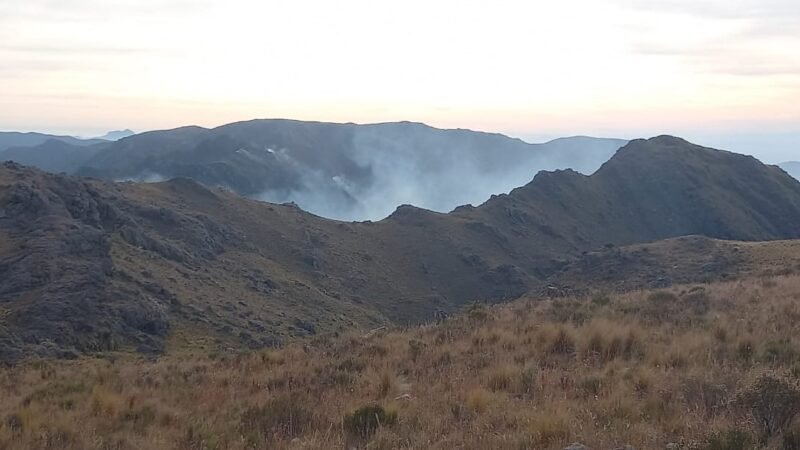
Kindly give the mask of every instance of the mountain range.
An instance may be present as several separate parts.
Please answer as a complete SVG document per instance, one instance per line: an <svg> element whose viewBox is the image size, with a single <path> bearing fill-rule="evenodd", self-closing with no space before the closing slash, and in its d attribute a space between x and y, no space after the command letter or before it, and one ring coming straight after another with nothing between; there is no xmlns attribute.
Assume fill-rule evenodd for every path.
<svg viewBox="0 0 800 450"><path fill-rule="evenodd" d="M73 173L98 152L108 146L111 142L135 134L130 130L123 130L110 132L99 138L85 139L69 136L63 136L38 133L0 132L0 161L8 160L31 166L54 173Z"/></svg>
<svg viewBox="0 0 800 450"><path fill-rule="evenodd" d="M12 148L21 148L38 146L52 140L61 142L69 145L80 146L88 146L105 143L103 139L83 139L70 136L62 136L31 132L0 132L0 153Z"/></svg>
<svg viewBox="0 0 800 450"><path fill-rule="evenodd" d="M277 203L294 202L305 210L324 217L345 220L383 219L402 203L446 213L459 205L483 203L492 194L506 192L528 182L537 171L571 168L585 174L592 173L627 141L581 137L564 138L543 144L531 144L501 135L462 130L442 130L418 123L405 122L365 125L275 120L255 120L230 124L212 129L189 127L137 134L112 143L106 142L86 148L56 149L51 145L0 153L0 160L8 159L54 172L72 173L111 180L157 181L186 176L209 186L222 186L244 196Z"/></svg>
<svg viewBox="0 0 800 450"><path fill-rule="evenodd" d="M800 183L775 166L767 166L752 157L696 146L676 137L665 136L629 142L589 177L571 169L539 173L528 183L476 206L462 206L447 214L404 205L379 222L346 223L314 216L291 204L271 204L244 198L226 188L208 187L185 177L157 183L123 183L48 173L6 162L0 171L0 360L12 361L28 356L68 356L83 352L123 349L156 352L182 347L269 346L297 336L363 327L424 322L475 301L505 301L527 293L565 289L563 273L578 274L604 260L608 267L637 266L637 282L662 286L674 279L734 276L743 253L704 239L682 245L698 264L685 266L647 257L649 247L628 247L691 234L724 240L758 241L800 238ZM149 133L121 140L117 145L145 139L173 143L172 149L204 147L209 130L190 128L163 136ZM218 138L223 148L232 149L242 143L231 135ZM621 273L591 271L585 275L619 281ZM357 175L359 167L341 163Z"/></svg>

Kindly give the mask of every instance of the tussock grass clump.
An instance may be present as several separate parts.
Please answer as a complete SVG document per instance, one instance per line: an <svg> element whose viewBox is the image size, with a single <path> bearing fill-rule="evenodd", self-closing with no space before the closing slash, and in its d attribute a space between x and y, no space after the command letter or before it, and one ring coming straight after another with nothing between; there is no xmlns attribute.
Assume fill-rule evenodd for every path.
<svg viewBox="0 0 800 450"><path fill-rule="evenodd" d="M554 446L560 449L570 441L572 435L568 418L568 413L559 409L554 409L550 411L543 411L535 413L531 418L529 424L525 427L520 448L550 448Z"/></svg>
<svg viewBox="0 0 800 450"><path fill-rule="evenodd" d="M240 422L240 432L252 442L261 442L282 437L294 437L303 433L312 423L312 413L303 406L304 402L296 395L282 395L267 401L262 405L250 407L243 412Z"/></svg>
<svg viewBox="0 0 800 450"><path fill-rule="evenodd" d="M564 328L560 328L557 332L552 341L549 348L550 353L560 355L571 356L575 354L576 350L576 343L569 331Z"/></svg>
<svg viewBox="0 0 800 450"><path fill-rule="evenodd" d="M482 388L472 390L467 393L466 402L467 407L472 411L479 414L484 412L488 409L494 398L492 393Z"/></svg>
<svg viewBox="0 0 800 450"><path fill-rule="evenodd" d="M507 365L503 365L490 369L489 374L488 373L486 384L489 389L493 391L510 391L516 388L515 383L519 370Z"/></svg>

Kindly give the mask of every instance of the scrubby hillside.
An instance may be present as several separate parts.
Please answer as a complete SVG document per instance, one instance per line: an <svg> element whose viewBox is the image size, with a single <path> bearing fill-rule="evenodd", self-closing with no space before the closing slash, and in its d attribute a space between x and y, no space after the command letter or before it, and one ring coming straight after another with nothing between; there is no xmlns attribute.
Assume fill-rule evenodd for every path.
<svg viewBox="0 0 800 450"><path fill-rule="evenodd" d="M381 222L345 223L322 219L290 205L273 205L245 199L223 189L208 189L186 178L157 184L116 183L47 174L9 163L0 168L0 308L0 360L11 361L33 356L70 356L80 353L124 349L153 353L168 351L168 339L179 348L266 347L310 334L343 331L358 326L421 323L475 301L504 302L531 292L552 296L584 288L599 280L616 290L731 278L754 271L750 251L757 247L700 239L673 244L684 252L663 251L660 244L631 249L617 247L686 235L745 240L797 238L800 234L800 184L778 169L743 156L697 147L671 137L631 143L590 178L573 172L540 173L530 184L478 207L440 214L405 205ZM791 244L778 242L768 245L780 248Z"/></svg>
<svg viewBox="0 0 800 450"><path fill-rule="evenodd" d="M440 324L404 329L381 329L308 339L281 349L241 353L229 350L207 356L203 353L155 360L133 359L127 354L75 361L40 361L0 371L0 448L118 449L157 448L196 449L471 448L560 450L577 441L593 449L742 449L761 448L794 449L800 440L800 375L797 302L800 297L800 279L796 274L707 285L691 285L619 295L595 294L551 300L532 298L497 307L475 305Z"/></svg>

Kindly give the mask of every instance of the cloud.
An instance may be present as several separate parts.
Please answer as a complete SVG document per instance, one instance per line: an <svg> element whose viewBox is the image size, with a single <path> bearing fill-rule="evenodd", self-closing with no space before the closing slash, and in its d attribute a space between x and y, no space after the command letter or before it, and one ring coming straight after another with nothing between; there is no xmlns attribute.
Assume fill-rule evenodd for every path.
<svg viewBox="0 0 800 450"><path fill-rule="evenodd" d="M633 50L635 54L646 56L666 57L677 58L703 72L736 76L754 77L777 76L800 76L800 55L787 57L787 54L771 54L758 47L737 45L722 45L711 42L683 46L646 42L640 42L633 45Z"/></svg>
<svg viewBox="0 0 800 450"><path fill-rule="evenodd" d="M800 55L795 50L800 44L800 2L781 0L701 1L670 0L652 1L634 0L623 3L631 15L632 21L627 28L630 50L635 55L676 59L702 73L749 77L800 76Z"/></svg>
<svg viewBox="0 0 800 450"><path fill-rule="evenodd" d="M157 53L155 49L151 49L128 47L108 47L86 46L52 45L30 45L8 44L0 44L0 52L5 52L17 54L21 54L46 55L50 54L63 55L98 55L103 56L144 54L151 53Z"/></svg>
<svg viewBox="0 0 800 450"><path fill-rule="evenodd" d="M10 22L18 20L44 22L66 21L75 22L87 22L107 20L111 18L127 17L148 21L200 12L207 9L214 3L210 0L73 0L69 1L59 0L4 0L0 5L0 21Z"/></svg>
<svg viewBox="0 0 800 450"><path fill-rule="evenodd" d="M688 15L708 19L746 19L767 20L792 18L800 18L800 7L795 0L627 0L620 2L622 6L638 11L643 11L655 13L668 13Z"/></svg>

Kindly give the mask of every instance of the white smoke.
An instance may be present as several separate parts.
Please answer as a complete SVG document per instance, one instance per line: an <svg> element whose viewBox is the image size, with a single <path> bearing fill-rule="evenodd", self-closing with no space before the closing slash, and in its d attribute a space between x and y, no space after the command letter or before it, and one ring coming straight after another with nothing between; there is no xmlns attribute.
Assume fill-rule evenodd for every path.
<svg viewBox="0 0 800 450"><path fill-rule="evenodd" d="M299 175L300 188L268 190L257 197L261 200L278 203L293 202L303 209L317 215L338 220L379 220L391 214L399 205L408 204L439 212L448 212L461 205L482 203L494 194L506 193L531 181L538 171L572 168L586 174L593 172L623 145L624 141L579 138L558 140L542 145L532 145L504 137L467 132L434 130L417 124L384 124L361 127L355 134L347 157L360 167L368 168L371 175L368 181L351 179L343 174L329 174L322 168L312 167L294 160L291 149L282 149L276 153L282 163L291 166Z"/></svg>
<svg viewBox="0 0 800 450"><path fill-rule="evenodd" d="M118 178L114 179L115 182L127 182L150 183L157 183L165 181L169 179L168 177L165 177L157 173L149 171L145 171L138 174L134 176Z"/></svg>

